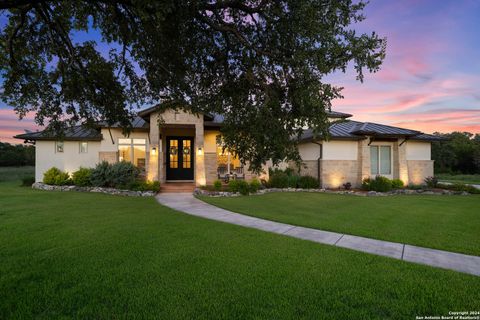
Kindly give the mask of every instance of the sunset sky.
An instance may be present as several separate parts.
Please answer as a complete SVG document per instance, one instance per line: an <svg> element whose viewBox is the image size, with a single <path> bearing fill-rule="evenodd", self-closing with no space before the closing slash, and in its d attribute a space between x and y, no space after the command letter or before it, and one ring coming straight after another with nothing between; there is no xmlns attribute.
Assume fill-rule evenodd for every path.
<svg viewBox="0 0 480 320"><path fill-rule="evenodd" d="M337 85L344 87L344 99L334 101L334 110L355 114L353 120L376 122L414 129L429 133L434 132L467 131L480 134L480 1L476 0L457 1L453 0L402 0L371 0L365 11L367 19L355 27L360 31L375 31L383 37L387 38L387 56L380 72L366 75L364 84L355 80L355 74L351 72L329 75L328 80ZM9 107L0 103L0 142L22 143L12 138L13 135L38 128L34 125L31 116L21 121Z"/></svg>

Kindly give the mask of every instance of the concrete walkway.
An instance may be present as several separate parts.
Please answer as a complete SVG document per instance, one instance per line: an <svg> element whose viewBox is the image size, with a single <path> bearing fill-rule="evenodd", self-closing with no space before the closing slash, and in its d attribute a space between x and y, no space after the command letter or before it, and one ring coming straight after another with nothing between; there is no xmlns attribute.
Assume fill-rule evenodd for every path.
<svg viewBox="0 0 480 320"><path fill-rule="evenodd" d="M480 276L480 257L408 245L400 243L390 242L326 231L296 226L243 215L219 208L197 199L190 193L163 193L156 196L157 201L163 205L188 214L205 218L257 229L320 243L393 258L436 267L453 270L474 275Z"/></svg>

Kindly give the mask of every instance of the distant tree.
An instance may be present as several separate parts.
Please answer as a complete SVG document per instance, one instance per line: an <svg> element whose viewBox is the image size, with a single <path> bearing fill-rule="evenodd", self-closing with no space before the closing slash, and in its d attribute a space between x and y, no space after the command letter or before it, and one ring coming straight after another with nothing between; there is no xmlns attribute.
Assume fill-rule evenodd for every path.
<svg viewBox="0 0 480 320"><path fill-rule="evenodd" d="M30 166L35 165L35 147L31 145L12 145L8 143L4 143L0 142L0 166L24 166L28 165Z"/></svg>
<svg viewBox="0 0 480 320"><path fill-rule="evenodd" d="M434 142L432 145L432 159L435 160L435 167L437 172L446 172L470 174L480 173L480 135L474 135L468 132L454 132L446 134L439 134L449 139L445 141Z"/></svg>
<svg viewBox="0 0 480 320"><path fill-rule="evenodd" d="M250 161L252 169L257 170L268 160L299 159L296 140L291 137L299 136L305 127L314 128L316 133L329 134L326 113L333 99L341 97L341 89L326 82L325 76L337 71L345 71L350 64L355 71L358 80L362 80L364 71L376 72L384 59L386 41L375 34L358 34L351 26L364 19L363 10L366 4L362 1L342 0L329 1L321 0L218 0L204 1L182 0L42 0L0 0L0 12L7 20L0 33L0 77L2 84L1 98L22 116L31 111L36 111L35 121L40 125L49 124L49 128L58 131L68 124L80 122L90 124L101 119L111 124L118 122L128 130L134 106L170 101L164 107L180 108L203 114L219 113L225 117L223 132L225 145L242 159ZM80 31L84 37L87 31L98 34L106 45L74 38Z"/></svg>

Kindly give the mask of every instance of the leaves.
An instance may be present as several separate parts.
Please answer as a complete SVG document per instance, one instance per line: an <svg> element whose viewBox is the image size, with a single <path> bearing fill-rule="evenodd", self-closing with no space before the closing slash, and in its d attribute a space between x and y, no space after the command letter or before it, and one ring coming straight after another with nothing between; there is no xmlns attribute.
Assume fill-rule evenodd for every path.
<svg viewBox="0 0 480 320"><path fill-rule="evenodd" d="M365 2L353 3L349 0L329 1L312 0L254 1L211 1L207 2L166 0L162 1L130 0L80 1L8 1L8 22L0 35L0 57L3 86L2 100L22 115L32 111L36 112L36 122L58 130L74 123L92 124L100 119L109 123L119 122L127 131L136 107L168 101L196 113L224 115L225 123L222 132L226 146L257 172L265 161L272 159L274 163L284 159L299 160L295 139L305 127L314 128L318 134L328 135L328 121L325 111L330 109L332 99L341 97L341 89L324 82L323 77L337 70L345 71L351 62L359 80L363 80L363 70L374 72L378 70L385 54L385 41L373 33L357 35L350 25L364 19L362 12ZM94 33L96 41L78 41L81 32Z"/></svg>

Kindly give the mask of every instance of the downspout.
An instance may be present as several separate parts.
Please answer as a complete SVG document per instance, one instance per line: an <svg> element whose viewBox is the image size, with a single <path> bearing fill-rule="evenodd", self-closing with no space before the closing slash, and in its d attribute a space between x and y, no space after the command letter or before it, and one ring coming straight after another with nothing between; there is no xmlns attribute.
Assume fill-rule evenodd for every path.
<svg viewBox="0 0 480 320"><path fill-rule="evenodd" d="M323 157L323 148L322 144L314 141L311 142L318 145L319 145L319 156L317 160L317 178L319 182L319 186L322 187L323 185L321 179L321 161Z"/></svg>

